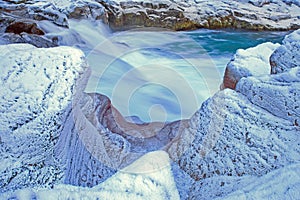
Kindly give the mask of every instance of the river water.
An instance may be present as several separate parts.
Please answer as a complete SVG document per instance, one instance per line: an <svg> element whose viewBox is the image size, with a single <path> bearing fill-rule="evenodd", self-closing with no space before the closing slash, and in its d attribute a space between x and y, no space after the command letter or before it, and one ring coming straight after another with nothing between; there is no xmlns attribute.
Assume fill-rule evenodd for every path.
<svg viewBox="0 0 300 200"><path fill-rule="evenodd" d="M74 46L83 50L92 69L92 74L85 92L97 92L109 96L114 106L125 116L136 116L144 121L171 121L188 118L198 109L205 100L213 95L219 88L226 65L237 49L252 47L264 42L281 42L287 32L249 32L233 30L201 30L182 32L174 32L167 30L141 29L113 33L104 25L99 22L83 21L70 21L70 28L66 29L54 27L46 21L40 25L49 32L48 36L55 35L59 36L60 45Z"/></svg>

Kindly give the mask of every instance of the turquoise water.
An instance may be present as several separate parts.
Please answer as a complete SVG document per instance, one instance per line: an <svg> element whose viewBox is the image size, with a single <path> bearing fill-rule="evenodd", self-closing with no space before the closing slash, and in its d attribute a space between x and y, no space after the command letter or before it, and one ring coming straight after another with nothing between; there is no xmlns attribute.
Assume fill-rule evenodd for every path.
<svg viewBox="0 0 300 200"><path fill-rule="evenodd" d="M244 49L255 46L262 43L266 42L281 43L282 40L287 33L288 32L258 32L248 31L226 30L217 31L213 30L197 30L195 31L183 33L188 35L200 44L203 48L207 50L211 56L225 55L230 56L234 54L237 49Z"/></svg>
<svg viewBox="0 0 300 200"><path fill-rule="evenodd" d="M96 25L86 21L82 22L77 21L70 24L70 30L74 38L71 43L81 49L85 52L92 70L92 74L85 92L95 92L107 95L111 99L114 106L125 116L136 116L145 122L156 121L172 121L191 117L200 107L203 102L219 90L225 67L237 49L252 47L264 42L281 42L287 32L248 32L232 30L200 30L184 32L163 32L140 30L112 33L100 24ZM66 45L70 43L66 39Z"/></svg>

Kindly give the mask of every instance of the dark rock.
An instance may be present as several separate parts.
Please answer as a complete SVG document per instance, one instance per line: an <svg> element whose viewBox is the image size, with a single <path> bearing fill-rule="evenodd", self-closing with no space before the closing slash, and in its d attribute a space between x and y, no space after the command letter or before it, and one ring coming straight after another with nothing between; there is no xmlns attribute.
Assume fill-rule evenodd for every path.
<svg viewBox="0 0 300 200"><path fill-rule="evenodd" d="M45 34L42 30L38 28L37 24L33 22L24 22L18 21L20 22L14 22L7 27L5 31L7 33L11 33L20 34L24 32L30 34L43 35Z"/></svg>

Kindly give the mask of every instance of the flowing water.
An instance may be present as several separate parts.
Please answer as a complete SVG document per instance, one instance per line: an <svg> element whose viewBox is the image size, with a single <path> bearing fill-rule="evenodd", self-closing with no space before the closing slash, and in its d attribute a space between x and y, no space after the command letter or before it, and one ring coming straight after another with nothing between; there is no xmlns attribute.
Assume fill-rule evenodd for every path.
<svg viewBox="0 0 300 200"><path fill-rule="evenodd" d="M85 91L102 93L110 97L114 106L125 116L136 116L144 121L172 121L190 117L201 105L205 100L213 95L219 88L225 67L237 49L241 48L245 49L267 41L280 43L287 32L250 32L231 30L200 30L184 32L173 32L164 30L142 29L113 33L105 26L99 22L83 21L71 21L69 29L60 29L54 28L47 22L42 22L43 29L48 29L50 35L60 35L60 45L72 45L82 49L86 54L93 73Z"/></svg>

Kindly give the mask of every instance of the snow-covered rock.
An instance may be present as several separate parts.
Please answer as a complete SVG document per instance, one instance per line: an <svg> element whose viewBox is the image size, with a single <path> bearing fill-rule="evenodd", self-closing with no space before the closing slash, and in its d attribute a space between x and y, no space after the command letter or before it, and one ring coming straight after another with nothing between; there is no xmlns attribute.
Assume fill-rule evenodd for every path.
<svg viewBox="0 0 300 200"><path fill-rule="evenodd" d="M25 1L15 2L9 1L1 4L5 9L17 16L39 20L48 20L60 26L68 27L68 18L79 18L100 19L111 26L113 29L118 30L140 27L153 27L168 28L174 30L186 30L200 28L237 28L257 30L285 30L296 29L300 27L299 18L298 20L300 10L299 1L281 0L277 1L273 0L237 0L233 1L221 0L204 1L194 0L156 0L152 1L148 0L144 1L136 0L132 1L126 0L99 1L85 0L65 0L61 1L57 0L48 0L40 1L34 0L29 2Z"/></svg>
<svg viewBox="0 0 300 200"><path fill-rule="evenodd" d="M288 35L287 35L283 41L283 45L282 45L278 48L277 48L270 58L271 70L271 74L281 73L290 69L291 68L295 67L300 66L300 29Z"/></svg>
<svg viewBox="0 0 300 200"><path fill-rule="evenodd" d="M298 199L300 195L300 176L299 178L300 170L299 172L300 166L298 162L297 164L293 164L273 171L261 177L254 179L250 177L247 177L247 184L242 188L226 196L227 197L217 198L218 199L226 200L255 199L287 199L291 200Z"/></svg>
<svg viewBox="0 0 300 200"><path fill-rule="evenodd" d="M228 64L227 64L223 80L222 89L227 88L235 89L237 82L243 77L254 76L258 76L270 74L271 68L269 62L269 58L276 48L280 46L279 44L274 44L269 42L265 43L259 45L255 47L249 48L245 50L239 49Z"/></svg>
<svg viewBox="0 0 300 200"><path fill-rule="evenodd" d="M179 200L179 197L171 170L170 161L167 153L162 151L158 151L156 152L152 152L145 155L127 167L121 170L113 176L103 183L89 189L81 187L77 187L68 185L57 185L51 190L42 188L34 189L29 188L12 192L8 192L0 195L1 199L18 198L23 198L43 200L46 199L106 199L124 199L128 200L133 199L166 199Z"/></svg>
<svg viewBox="0 0 300 200"><path fill-rule="evenodd" d="M253 0L249 1L241 0L230 1L222 0L205 1L191 0L183 1L179 0L149 1L142 1L136 0L132 1L120 0L115 0L109 5L110 11L108 21L112 28L117 29L126 29L138 26L146 27L151 26L167 28L175 30L182 30L200 28L226 28L230 27L235 28L262 30L280 30L295 29L299 28L298 14L300 11L299 2L295 1L281 1Z"/></svg>
<svg viewBox="0 0 300 200"><path fill-rule="evenodd" d="M298 191L300 184L300 176L292 176L297 173L296 168L299 164L300 153L299 142L300 134L299 122L300 92L299 78L300 71L299 67L290 68L293 63L300 63L294 60L287 64L286 72L274 75L270 75L270 67L267 62L272 51L261 50L257 51L249 50L246 59L242 59L236 64L243 63L239 65L252 76L243 75L237 84L235 90L226 89L217 93L211 98L206 101L198 112L198 125L197 132L189 150L185 152L178 162L181 168L187 172L195 181L190 189L190 199L211 199L218 198L222 199L229 194L228 199L235 198L251 199L256 198L270 198L281 199L282 197L290 199L298 195ZM246 61L253 56L255 58L260 58L265 68L257 71L254 67L258 60ZM290 43L296 44L298 40L294 32L285 38L294 38L289 40ZM270 186L277 181L283 185L277 190ZM300 52L296 50L289 52L291 58ZM269 181L277 175L278 180ZM277 45L272 44L274 49Z"/></svg>
<svg viewBox="0 0 300 200"><path fill-rule="evenodd" d="M199 124L195 138L190 147L183 155L178 162L181 168L189 174L196 182L191 189L191 199L211 199L223 196L246 185L240 180L245 176L261 176L278 168L294 163L299 162L299 127L295 125L291 122L275 116L258 106L254 105L243 95L233 90L226 89L219 92L204 103L199 111Z"/></svg>
<svg viewBox="0 0 300 200"><path fill-rule="evenodd" d="M87 68L84 59L84 55L81 51L68 47L61 47L49 49L39 49L27 44L0 45L1 57L1 72L0 109L1 117L0 128L1 146L0 176L1 192L24 187L39 185L52 185L61 179L62 171L56 162L53 158L53 152L55 144L63 127L65 115L69 111L74 91L75 82Z"/></svg>
<svg viewBox="0 0 300 200"><path fill-rule="evenodd" d="M300 116L300 67L296 67L284 73L278 74L272 76L254 77L245 78L241 79L237 86L235 90L243 94L254 104L266 110L274 115L279 117L290 121L299 128Z"/></svg>

